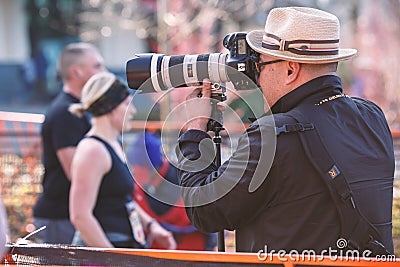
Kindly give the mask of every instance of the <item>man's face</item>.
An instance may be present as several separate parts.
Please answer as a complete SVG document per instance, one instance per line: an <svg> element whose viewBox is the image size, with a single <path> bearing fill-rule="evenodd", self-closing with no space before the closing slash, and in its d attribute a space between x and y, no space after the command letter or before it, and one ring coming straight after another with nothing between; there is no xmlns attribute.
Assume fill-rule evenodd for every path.
<svg viewBox="0 0 400 267"><path fill-rule="evenodd" d="M279 98L281 94L279 93L282 87L282 83L285 76L286 66L285 61L281 61L266 65L260 67L261 69L258 80L258 83L261 87L264 95L268 103L264 106L264 110L267 111L271 105L275 104L275 103ZM259 63L268 62L277 60L278 59L267 55L261 54Z"/></svg>
<svg viewBox="0 0 400 267"><path fill-rule="evenodd" d="M84 85L84 83L91 77L95 74L106 71L105 64L104 66L104 61L101 55L95 51L90 50L85 53L83 57L82 61L79 65L80 69L81 77L80 77Z"/></svg>

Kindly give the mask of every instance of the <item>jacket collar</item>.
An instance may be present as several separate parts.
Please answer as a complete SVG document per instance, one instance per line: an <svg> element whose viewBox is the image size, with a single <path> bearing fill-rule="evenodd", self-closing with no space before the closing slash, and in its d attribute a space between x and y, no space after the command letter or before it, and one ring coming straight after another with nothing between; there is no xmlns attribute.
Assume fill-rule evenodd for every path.
<svg viewBox="0 0 400 267"><path fill-rule="evenodd" d="M292 109L298 104L306 99L314 100L316 103L325 97L340 93L342 92L342 87L341 80L338 76L332 75L328 75L322 76L309 81L302 85L285 95L276 102L271 108L272 113L274 114L287 112Z"/></svg>

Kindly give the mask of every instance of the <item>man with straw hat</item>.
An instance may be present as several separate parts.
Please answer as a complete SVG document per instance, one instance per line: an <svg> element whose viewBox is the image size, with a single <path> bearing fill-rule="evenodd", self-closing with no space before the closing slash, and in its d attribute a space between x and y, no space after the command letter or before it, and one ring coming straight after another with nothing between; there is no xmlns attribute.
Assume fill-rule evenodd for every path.
<svg viewBox="0 0 400 267"><path fill-rule="evenodd" d="M259 73L258 82L265 97L265 115L253 122L239 140L238 146L230 158L218 168L207 160L210 156L203 157L210 136L205 132L210 112L210 82L204 81L202 88L196 88L186 101L187 113L193 118L187 122L187 130L180 138L177 153L181 169L180 181L188 215L194 225L205 232L223 231L223 229L236 230L236 250L246 252L275 252L281 249L302 251L313 250L317 253L322 253L330 248L337 251L352 249L365 250L372 241L393 254L392 227L392 202L394 167L394 158L392 137L384 115L380 108L370 101L349 97L343 93L341 80L336 74L338 62L352 58L357 50L339 48L340 26L336 16L317 9L301 7L272 8L268 16L264 31L252 31L247 34L247 44L260 54L259 61L255 63ZM358 224L366 226L361 231ZM358 210L365 218L358 215Z"/></svg>

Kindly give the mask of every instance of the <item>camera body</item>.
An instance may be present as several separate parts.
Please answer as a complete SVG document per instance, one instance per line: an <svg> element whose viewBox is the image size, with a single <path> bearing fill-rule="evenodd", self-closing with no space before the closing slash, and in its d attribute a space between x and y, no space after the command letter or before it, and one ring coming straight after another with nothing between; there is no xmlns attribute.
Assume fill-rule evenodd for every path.
<svg viewBox="0 0 400 267"><path fill-rule="evenodd" d="M137 54L134 58L129 60L126 65L126 74L128 85L131 89L140 90L145 93L152 92L159 92L167 90L171 88L179 87L196 86L201 85L202 80L208 78L217 89L221 83L232 82L236 90L253 89L257 81L258 75L254 64L259 61L259 54L255 51L247 44L245 32L234 32L226 36L223 41L223 46L229 50L229 54L219 53L192 55L185 55L169 56L162 54L144 53L146 54Z"/></svg>
<svg viewBox="0 0 400 267"><path fill-rule="evenodd" d="M225 64L230 67L228 70L228 76L230 80L234 85L235 89L239 90L252 89L254 85L249 84L249 80L243 79L241 73L245 74L251 81L252 83L257 84L258 74L256 70L255 63L259 61L260 54L252 49L247 43L246 38L247 33L243 32L236 32L226 35L223 41L223 46L229 50L229 54Z"/></svg>

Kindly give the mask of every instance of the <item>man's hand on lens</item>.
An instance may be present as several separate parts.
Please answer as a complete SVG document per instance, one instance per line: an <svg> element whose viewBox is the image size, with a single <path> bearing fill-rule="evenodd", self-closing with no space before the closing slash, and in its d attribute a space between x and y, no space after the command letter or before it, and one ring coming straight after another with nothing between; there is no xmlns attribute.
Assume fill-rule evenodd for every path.
<svg viewBox="0 0 400 267"><path fill-rule="evenodd" d="M211 114L211 105L210 101L211 91L211 84L208 79L204 79L203 84L201 88L197 88L192 91L192 93L187 96L185 104L185 108L187 116L187 130L194 129L205 131L207 131L207 124Z"/></svg>

